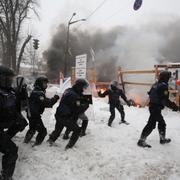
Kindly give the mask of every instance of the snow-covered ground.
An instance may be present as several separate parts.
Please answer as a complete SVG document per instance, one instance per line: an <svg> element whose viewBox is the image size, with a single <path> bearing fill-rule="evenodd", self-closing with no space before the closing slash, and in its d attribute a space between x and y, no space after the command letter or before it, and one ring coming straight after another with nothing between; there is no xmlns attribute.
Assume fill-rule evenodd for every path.
<svg viewBox="0 0 180 180"><path fill-rule="evenodd" d="M56 142L55 146L50 147L46 141L48 137L48 135L42 145L36 147L32 147L32 144L24 144L23 139L27 129L23 132L18 134L14 139L15 143L19 146L19 159L18 159L14 175L14 180L180 180L180 114L176 112L172 112L166 108L163 112L163 114L167 124L167 136L171 138L172 142L166 145L159 145L159 138L157 129L149 136L148 141L153 147L149 149L144 149L137 146L136 144L141 132L147 121L149 115L148 108L140 108L124 106L126 115L126 119L131 125L119 124L120 116L116 111L116 117L111 128L107 126L107 122L110 115L106 98L94 98L93 100L94 104L89 109L87 113L90 121L87 131L87 136L80 138L74 148L67 151L64 150L67 141L62 139L62 135ZM54 115L58 102L53 109L46 109L43 116L45 126L50 134L54 128L55 122ZM53 93L52 88L49 92ZM55 92L58 89L53 88Z"/></svg>

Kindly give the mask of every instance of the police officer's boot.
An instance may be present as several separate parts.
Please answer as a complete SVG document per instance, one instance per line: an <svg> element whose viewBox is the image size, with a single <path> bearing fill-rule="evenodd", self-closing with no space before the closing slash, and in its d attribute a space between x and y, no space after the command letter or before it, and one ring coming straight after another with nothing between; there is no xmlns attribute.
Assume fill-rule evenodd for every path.
<svg viewBox="0 0 180 180"><path fill-rule="evenodd" d="M146 137L142 136L140 136L142 137L138 140L137 145L144 148L146 147L151 148L151 145L147 144L146 141Z"/></svg>
<svg viewBox="0 0 180 180"><path fill-rule="evenodd" d="M165 138L165 133L166 135L165 131L161 131L160 133L159 131L160 140L160 144L164 144L172 142L171 141L171 139L169 138Z"/></svg>
<svg viewBox="0 0 180 180"><path fill-rule="evenodd" d="M108 126L111 127L112 123L113 120L110 118L109 117Z"/></svg>
<svg viewBox="0 0 180 180"><path fill-rule="evenodd" d="M47 131L45 127L41 132L39 132L36 138L36 140L33 146L35 146L40 145L43 141L46 135L47 135Z"/></svg>
<svg viewBox="0 0 180 180"><path fill-rule="evenodd" d="M68 144L66 145L65 150L66 150L73 147L74 145L77 141L79 137L81 130L81 128L78 128L77 130L73 132L71 136Z"/></svg>
<svg viewBox="0 0 180 180"><path fill-rule="evenodd" d="M88 120L83 120L81 129L80 136L81 137L86 135L85 131L86 131L88 124Z"/></svg>
<svg viewBox="0 0 180 180"><path fill-rule="evenodd" d="M33 136L34 136L35 132L36 131L29 130L28 131L25 136L24 141L24 143L29 143Z"/></svg>

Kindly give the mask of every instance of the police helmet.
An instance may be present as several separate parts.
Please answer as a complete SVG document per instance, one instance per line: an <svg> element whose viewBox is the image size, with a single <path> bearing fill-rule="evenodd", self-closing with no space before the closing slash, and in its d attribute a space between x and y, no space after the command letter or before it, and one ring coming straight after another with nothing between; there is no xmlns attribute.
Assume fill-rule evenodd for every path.
<svg viewBox="0 0 180 180"><path fill-rule="evenodd" d="M38 86L43 89L43 84L44 82L47 83L49 82L47 77L45 76L39 76L36 80L34 86Z"/></svg>
<svg viewBox="0 0 180 180"><path fill-rule="evenodd" d="M77 79L75 82L75 84L73 86L74 89L78 92L82 93L83 91L83 89L87 88L89 85L88 81L85 79Z"/></svg>
<svg viewBox="0 0 180 180"><path fill-rule="evenodd" d="M13 70L7 67L0 65L0 87L2 88L6 88L4 89L9 88L10 88L12 84L12 77L15 75Z"/></svg>
<svg viewBox="0 0 180 180"><path fill-rule="evenodd" d="M110 87L112 90L118 89L119 84L118 81L113 80L112 82L111 80Z"/></svg>
<svg viewBox="0 0 180 180"><path fill-rule="evenodd" d="M83 88L87 88L89 85L88 81L85 79L78 79L75 81L75 85L80 86Z"/></svg>
<svg viewBox="0 0 180 180"><path fill-rule="evenodd" d="M162 71L161 73L160 71L159 78L159 82L163 82L167 83L171 77L171 72L169 71Z"/></svg>
<svg viewBox="0 0 180 180"><path fill-rule="evenodd" d="M0 76L14 76L15 75L13 70L7 67L0 65Z"/></svg>

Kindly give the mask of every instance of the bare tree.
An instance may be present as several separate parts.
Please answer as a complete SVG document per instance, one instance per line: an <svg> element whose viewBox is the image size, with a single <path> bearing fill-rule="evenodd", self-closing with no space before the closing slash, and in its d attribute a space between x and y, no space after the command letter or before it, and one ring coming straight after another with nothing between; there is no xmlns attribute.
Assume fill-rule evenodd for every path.
<svg viewBox="0 0 180 180"><path fill-rule="evenodd" d="M29 13L32 9L35 14L37 14L36 10L35 10L38 4L37 3L38 0L0 0L0 40L2 51L2 63L7 66L13 68L18 74L20 65L22 59L24 50L27 44L30 40L32 36L28 35L24 40L20 36L21 29L24 22L28 17Z"/></svg>

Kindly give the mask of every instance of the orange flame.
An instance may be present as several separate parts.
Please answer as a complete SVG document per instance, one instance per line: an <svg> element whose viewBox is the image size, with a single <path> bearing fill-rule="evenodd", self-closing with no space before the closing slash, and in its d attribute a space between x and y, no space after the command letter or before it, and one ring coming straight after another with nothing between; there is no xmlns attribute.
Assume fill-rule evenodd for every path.
<svg viewBox="0 0 180 180"><path fill-rule="evenodd" d="M108 89L104 87L102 88L97 88L97 91L101 91L99 92L103 93Z"/></svg>

